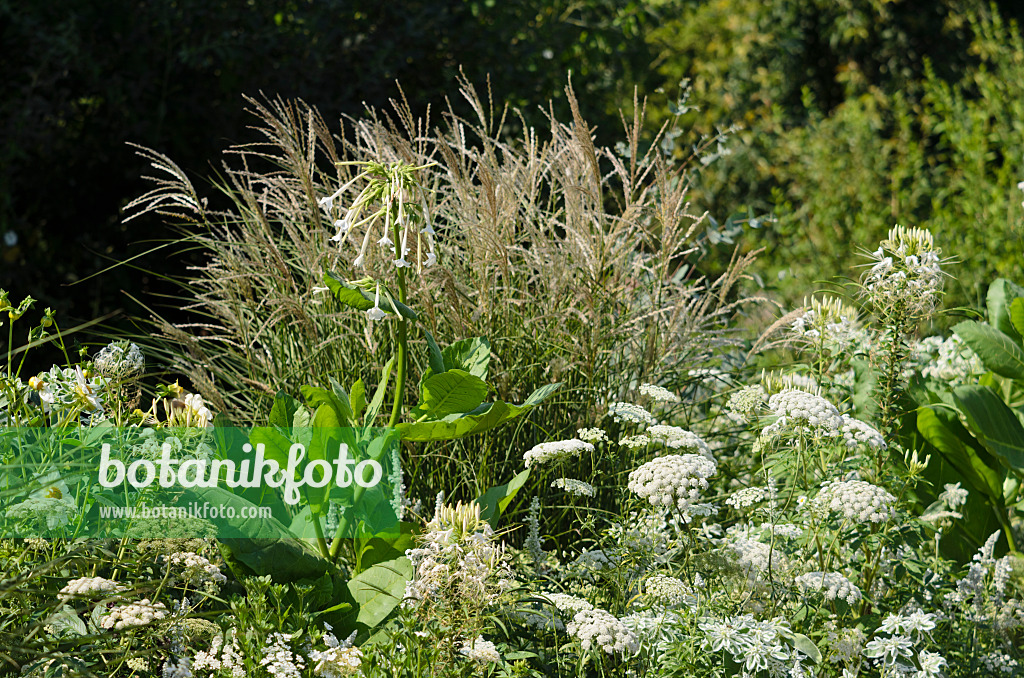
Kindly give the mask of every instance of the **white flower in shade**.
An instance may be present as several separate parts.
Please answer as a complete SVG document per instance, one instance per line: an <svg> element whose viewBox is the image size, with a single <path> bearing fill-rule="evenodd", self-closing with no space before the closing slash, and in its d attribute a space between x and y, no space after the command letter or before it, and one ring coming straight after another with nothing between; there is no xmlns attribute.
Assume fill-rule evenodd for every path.
<svg viewBox="0 0 1024 678"><path fill-rule="evenodd" d="M579 640L584 651L588 651L593 648L600 649L609 654L619 653L628 654L634 654L639 648L639 640L620 620L606 611L595 608L577 612L571 623L567 625L567 632Z"/></svg>
<svg viewBox="0 0 1024 678"><path fill-rule="evenodd" d="M333 206L333 196L328 196L318 199L317 202L318 206L328 213L332 210Z"/></svg>
<svg viewBox="0 0 1024 678"><path fill-rule="evenodd" d="M860 589L854 585L842 574L834 572L812 572L796 577L795 582L802 592L819 592L829 601L839 599L844 600L851 606L861 599L862 595Z"/></svg>
<svg viewBox="0 0 1024 678"><path fill-rule="evenodd" d="M747 386L732 394L729 399L726 406L730 411L740 414L754 414L764 405L767 395L763 386L758 384L753 386Z"/></svg>
<svg viewBox="0 0 1024 678"><path fill-rule="evenodd" d="M148 599L143 599L138 602L112 608L100 621L100 626L105 629L122 630L145 625L165 617L167 613L166 607L161 603L153 603Z"/></svg>
<svg viewBox="0 0 1024 678"><path fill-rule="evenodd" d="M913 656L913 643L911 639L905 636L898 636L885 637L877 638L867 643L864 652L864 656L870 658L882 658L886 664L893 664L899 657L909 658Z"/></svg>
<svg viewBox="0 0 1024 678"><path fill-rule="evenodd" d="M619 445L633 449L641 449L650 444L651 440L646 434L638 434L625 437L619 441Z"/></svg>
<svg viewBox="0 0 1024 678"><path fill-rule="evenodd" d="M650 426L657 423L654 417L645 409L635 404L620 402L615 402L609 405L608 415L612 417L614 421L619 422L642 424Z"/></svg>
<svg viewBox="0 0 1024 678"><path fill-rule="evenodd" d="M918 661L920 668L914 678L932 678L940 675L941 668L947 665L946 660L940 654L922 650L918 654Z"/></svg>
<svg viewBox="0 0 1024 678"><path fill-rule="evenodd" d="M583 452L592 453L595 446L576 438L566 440L542 443L531 448L524 456L525 465L528 469L535 464L544 464L562 461L571 457L578 457Z"/></svg>
<svg viewBox="0 0 1024 678"><path fill-rule="evenodd" d="M335 228L338 229L336 234L330 240L334 242L341 243L351 227L346 214L346 217L335 221L334 224Z"/></svg>
<svg viewBox="0 0 1024 678"><path fill-rule="evenodd" d="M726 504L735 508L746 508L764 500L767 495L765 489L760 487L748 487L738 491L726 500Z"/></svg>
<svg viewBox="0 0 1024 678"><path fill-rule="evenodd" d="M386 316L386 312L381 309L379 304L380 300L380 284L377 282L374 305L371 309L366 311L367 316L370 321L378 321L383 320Z"/></svg>
<svg viewBox="0 0 1024 678"><path fill-rule="evenodd" d="M697 599L690 587L677 578L655 573L644 582L644 590L647 597L657 605L668 608L676 608L684 606L693 607L697 605Z"/></svg>
<svg viewBox="0 0 1024 678"><path fill-rule="evenodd" d="M680 397L667 389L656 385L644 383L640 387L638 392L642 395L646 395L656 402L661 402L680 403Z"/></svg>
<svg viewBox="0 0 1024 678"><path fill-rule="evenodd" d="M944 502L951 510L955 510L967 502L968 490L960 488L960 482L953 484L944 484L944 491L939 495L939 499Z"/></svg>
<svg viewBox="0 0 1024 678"><path fill-rule="evenodd" d="M813 501L816 508L841 513L845 518L858 523L882 523L894 517L896 498L884 489L861 480L850 480L846 481L827 481Z"/></svg>
<svg viewBox="0 0 1024 678"><path fill-rule="evenodd" d="M267 638L267 644L263 650L263 656L259 662L273 678L301 678L302 671L305 667L304 658L299 654L293 652L290 646L291 639L289 635L275 632Z"/></svg>
<svg viewBox="0 0 1024 678"><path fill-rule="evenodd" d="M701 455L689 454L660 457L646 463L629 474L628 489L641 497L647 499L654 507L663 507L675 506L683 512L693 504L698 503L702 491L708 488L708 478L716 473L717 467L715 462Z"/></svg>
<svg viewBox="0 0 1024 678"><path fill-rule="evenodd" d="M348 676L362 675L361 666L363 654L358 648L337 645L322 651L316 650L309 651L309 658L314 664L314 675L325 678L344 678Z"/></svg>
<svg viewBox="0 0 1024 678"><path fill-rule="evenodd" d="M485 640L482 636L478 636L472 643L466 641L460 651L471 660L481 664L486 664L497 663L501 661L501 657L495 646L492 642Z"/></svg>
<svg viewBox="0 0 1024 678"><path fill-rule="evenodd" d="M437 260L436 254L430 251L427 255L423 265L427 267L431 266L435 264Z"/></svg>

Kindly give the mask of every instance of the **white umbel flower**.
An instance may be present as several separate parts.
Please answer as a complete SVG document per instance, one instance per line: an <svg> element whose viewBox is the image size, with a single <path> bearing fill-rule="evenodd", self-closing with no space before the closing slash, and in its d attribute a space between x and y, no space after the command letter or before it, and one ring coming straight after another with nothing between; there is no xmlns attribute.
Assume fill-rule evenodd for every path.
<svg viewBox="0 0 1024 678"><path fill-rule="evenodd" d="M640 386L639 391L641 395L646 395L656 402L661 402L680 403L680 397L674 393L660 386L645 383Z"/></svg>
<svg viewBox="0 0 1024 678"><path fill-rule="evenodd" d="M832 436L836 435L843 421L837 408L824 398L798 389L787 389L770 396L768 406L779 419L769 428L774 429L789 428L799 432Z"/></svg>
<svg viewBox="0 0 1024 678"><path fill-rule="evenodd" d="M594 445L576 438L566 440L549 442L538 444L524 454L525 467L529 468L535 464L544 464L561 461L573 457L578 457L583 452L594 452Z"/></svg>
<svg viewBox="0 0 1024 678"><path fill-rule="evenodd" d="M660 457L646 463L629 474L628 489L641 497L647 499L654 507L663 507L676 506L680 511L684 511L699 501L701 492L708 488L708 478L716 472L717 468L715 462L701 455L687 454Z"/></svg>
<svg viewBox="0 0 1024 678"><path fill-rule="evenodd" d="M608 416L611 416L615 422L623 422L628 423L641 424L649 426L657 423L652 414L642 407L631 403L619 402L615 402L609 405Z"/></svg>
<svg viewBox="0 0 1024 678"><path fill-rule="evenodd" d="M845 600L851 606L861 599L862 595L860 589L854 585L842 574L834 572L810 572L796 578L795 582L802 592L821 592L825 599L829 601L839 599Z"/></svg>
<svg viewBox="0 0 1024 678"><path fill-rule="evenodd" d="M827 481L813 501L816 508L840 513L846 518L857 523L882 523L894 517L896 498L884 489L861 480Z"/></svg>
<svg viewBox="0 0 1024 678"><path fill-rule="evenodd" d="M135 603L114 607L100 620L100 626L105 629L122 630L145 625L165 617L167 613L166 607L161 603L153 603L148 599L143 599Z"/></svg>
<svg viewBox="0 0 1024 678"><path fill-rule="evenodd" d="M639 640L620 620L606 611L596 608L578 612L571 623L567 627L568 633L576 637L581 643L583 649L588 652L591 648L600 649L609 654L622 653L634 654L639 648Z"/></svg>
<svg viewBox="0 0 1024 678"><path fill-rule="evenodd" d="M674 450L684 450L691 453L700 454L710 459L713 458L710 448L704 440L694 433L676 426L662 425L648 426L647 434L651 440L663 443L667 447Z"/></svg>
<svg viewBox="0 0 1024 678"><path fill-rule="evenodd" d="M115 581L99 577L85 577L69 581L60 591L61 599L65 601L73 597L95 597L115 595L124 591L125 587Z"/></svg>
<svg viewBox="0 0 1024 678"><path fill-rule="evenodd" d="M478 636L471 644L468 640L462 647L461 652L471 660L481 664L486 664L497 663L501 661L501 657L493 642L485 640L482 636Z"/></svg>
<svg viewBox="0 0 1024 678"><path fill-rule="evenodd" d="M886 450L887 445L881 433L871 425L847 415L843 414L841 418L840 430L844 439L846 446L851 449L861 445L877 450Z"/></svg>

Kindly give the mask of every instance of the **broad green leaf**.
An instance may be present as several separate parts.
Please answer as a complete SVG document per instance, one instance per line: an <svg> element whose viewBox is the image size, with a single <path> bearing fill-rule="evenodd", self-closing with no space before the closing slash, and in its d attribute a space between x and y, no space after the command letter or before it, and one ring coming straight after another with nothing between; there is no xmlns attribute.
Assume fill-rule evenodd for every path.
<svg viewBox="0 0 1024 678"><path fill-rule="evenodd" d="M388 617L404 597L406 584L411 579L413 572L412 563L407 557L403 556L398 558L378 564L358 574L349 581L348 588L350 594L358 606L358 612L355 620L356 624L364 630L374 628Z"/></svg>
<svg viewBox="0 0 1024 678"><path fill-rule="evenodd" d="M955 325L954 330L973 351L978 355L986 369L1004 377L1017 380L1024 380L1024 349L1014 339L992 326L974 321L965 321Z"/></svg>
<svg viewBox="0 0 1024 678"><path fill-rule="evenodd" d="M1009 313L1010 319L1012 326L1020 336L1024 336L1024 298L1018 297L1011 302Z"/></svg>
<svg viewBox="0 0 1024 678"><path fill-rule="evenodd" d="M360 573L379 563L402 557L408 549L415 547L415 536L418 530L418 526L412 523L402 522L399 526L399 533L395 535L356 540L356 548L361 550L361 554L358 559Z"/></svg>
<svg viewBox="0 0 1024 678"><path fill-rule="evenodd" d="M326 389L312 386L304 385L300 390L309 407L315 410L319 409L323 404L331 408L338 422L335 426L346 426L351 425L353 415L351 406L345 402L335 393ZM314 427L317 419L314 415Z"/></svg>
<svg viewBox="0 0 1024 678"><path fill-rule="evenodd" d="M276 393L269 417L268 423L272 426L284 428L289 428L293 425L294 413L301 408L300 403L294 398L283 390Z"/></svg>
<svg viewBox="0 0 1024 678"><path fill-rule="evenodd" d="M497 529L500 516L530 476L530 469L526 469L515 476L512 480L505 484L491 488L475 501L481 506L481 518L488 520L492 528Z"/></svg>
<svg viewBox="0 0 1024 678"><path fill-rule="evenodd" d="M474 337L456 342L445 348L442 352L444 363L446 370L458 369L466 371L483 380L487 379L490 356L490 343L486 338Z"/></svg>
<svg viewBox="0 0 1024 678"><path fill-rule="evenodd" d="M386 364L382 371L380 380L372 400L367 410L364 420L364 426L372 426L373 422L376 418L381 408L392 369L396 359L393 356Z"/></svg>
<svg viewBox="0 0 1024 678"><path fill-rule="evenodd" d="M444 358L442 352L430 332L423 330L428 348L428 360L429 368L436 374L442 373L446 370Z"/></svg>
<svg viewBox="0 0 1024 678"><path fill-rule="evenodd" d="M924 438L943 455L947 462L959 472L972 489L992 497L1001 496L1001 478L999 473L987 465L983 461L972 448L965 444L960 439L933 409L925 407L917 410L917 428ZM953 420L950 425L959 425L959 421Z"/></svg>
<svg viewBox="0 0 1024 678"><path fill-rule="evenodd" d="M1013 299L1024 296L1024 288L1006 279L998 278L989 287L986 301L989 323L994 327L1019 342L1023 332L1016 328L1012 322L1010 313Z"/></svg>
<svg viewBox="0 0 1024 678"><path fill-rule="evenodd" d="M365 397L365 386L361 379L355 382L351 389L350 402L353 413L353 421L361 417L367 405Z"/></svg>
<svg viewBox="0 0 1024 678"><path fill-rule="evenodd" d="M556 382L542 386L537 389L524 401L523 406L534 406L539 404L549 397L553 393L560 388L562 382Z"/></svg>
<svg viewBox="0 0 1024 678"><path fill-rule="evenodd" d="M348 283L332 272L325 272L324 277L324 282L338 301L357 310L366 311L374 307L375 295L365 291L355 285ZM413 321L418 320L418 315L412 309L398 301L394 300L395 307L402 316ZM382 302L379 307L386 313L393 313L390 303Z"/></svg>
<svg viewBox="0 0 1024 678"><path fill-rule="evenodd" d="M347 417L350 422L354 420L354 413L349 395L337 380L330 376L329 383L334 394L341 402L344 408L344 411Z"/></svg>
<svg viewBox="0 0 1024 678"><path fill-rule="evenodd" d="M489 430L518 416L529 409L528 408L497 401L481 414L468 415L456 418L450 421L438 421L414 423L401 423L397 425L403 440L422 442L457 439Z"/></svg>
<svg viewBox="0 0 1024 678"><path fill-rule="evenodd" d="M452 414L469 412L482 403L487 394L487 385L481 378L460 369L452 369L441 374L434 374L422 384L421 402L417 409L420 414L425 414L433 421Z"/></svg>
<svg viewBox="0 0 1024 678"><path fill-rule="evenodd" d="M822 659L822 655L814 642L807 636L803 634L792 632L785 634L789 636L794 647L816 663L821 663Z"/></svg>
<svg viewBox="0 0 1024 678"><path fill-rule="evenodd" d="M967 422L967 426L987 450L999 459L1003 464L1019 473L1024 471L1024 428L1016 415L992 388L977 386L960 386L954 390L954 399ZM1002 494L1000 485L999 494Z"/></svg>

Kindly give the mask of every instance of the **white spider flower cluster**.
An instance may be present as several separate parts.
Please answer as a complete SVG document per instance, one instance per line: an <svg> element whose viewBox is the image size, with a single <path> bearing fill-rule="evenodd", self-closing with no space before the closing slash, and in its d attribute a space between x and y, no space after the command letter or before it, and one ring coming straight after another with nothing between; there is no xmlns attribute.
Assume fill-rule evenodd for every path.
<svg viewBox="0 0 1024 678"><path fill-rule="evenodd" d="M202 427L213 427L214 416L210 409L206 406L201 395L189 393L182 398L176 398L172 400L167 422L168 426Z"/></svg>
<svg viewBox="0 0 1024 678"><path fill-rule="evenodd" d="M680 403L680 397L676 394L660 386L644 383L639 388L639 393L650 398L656 402Z"/></svg>
<svg viewBox="0 0 1024 678"><path fill-rule="evenodd" d="M821 592L826 600L830 601L839 599L844 600L851 606L862 598L861 590L849 581L845 576L836 572L810 572L796 577L795 582L802 592Z"/></svg>
<svg viewBox="0 0 1024 678"><path fill-rule="evenodd" d="M881 433L871 425L844 414L841 417L840 430L847 448L853 449L861 445L877 450L886 450L887 445Z"/></svg>
<svg viewBox="0 0 1024 678"><path fill-rule="evenodd" d="M121 630L146 625L154 621L162 619L167 615L166 607L161 603L153 603L148 599L143 599L135 603L114 607L106 615L101 618L100 626L105 629Z"/></svg>
<svg viewBox="0 0 1024 678"><path fill-rule="evenodd" d="M711 450L707 443L695 433L679 427L666 425L654 425L647 428L647 434L651 440L662 443L668 448L675 450L684 450L710 458L713 458Z"/></svg>
<svg viewBox="0 0 1024 678"><path fill-rule="evenodd" d="M619 445L625 447L632 449L641 449L647 447L651 442L651 438L645 434L637 434L624 437L619 441Z"/></svg>
<svg viewBox="0 0 1024 678"><path fill-rule="evenodd" d="M600 649L609 654L621 653L631 655L639 649L639 639L620 620L608 612L600 609L595 608L588 610L582 610L575 615L572 622L567 626L568 633L574 636L579 640L584 651L588 651L592 649Z"/></svg>
<svg viewBox="0 0 1024 678"><path fill-rule="evenodd" d="M485 664L497 663L501 661L501 657L493 642L485 640L482 636L478 636L474 641L470 642L467 640L461 649L461 653L465 655L471 660L481 664Z"/></svg>
<svg viewBox="0 0 1024 678"><path fill-rule="evenodd" d="M821 395L821 388L815 379L809 375L780 373L773 370L762 370L761 384L770 396L786 390L799 390L815 395Z"/></svg>
<svg viewBox="0 0 1024 678"><path fill-rule="evenodd" d="M145 365L145 360L140 347L132 342L113 342L99 351L94 358L95 367L100 374L108 379L120 382L136 379L142 375Z"/></svg>
<svg viewBox="0 0 1024 678"><path fill-rule="evenodd" d="M657 605L665 608L696 607L697 599L689 586L677 578L664 575L659 573L648 577L644 583L644 590L647 598Z"/></svg>
<svg viewBox="0 0 1024 678"><path fill-rule="evenodd" d="M291 639L289 635L283 633L275 632L268 637L260 663L270 675L276 678L301 678L301 673L305 666L305 661L301 655L292 651L290 644Z"/></svg>
<svg viewBox="0 0 1024 678"><path fill-rule="evenodd" d="M191 667L193 671L202 671L219 675L226 673L233 678L245 678L246 674L244 658L236 636L236 629L231 629L225 638L218 634L214 637L208 650L198 652L194 658Z"/></svg>
<svg viewBox="0 0 1024 678"><path fill-rule="evenodd" d="M590 484L577 479L565 478L558 478L552 482L551 487L563 490L575 496L595 497L596 492L595 488Z"/></svg>
<svg viewBox="0 0 1024 678"><path fill-rule="evenodd" d="M969 491L960 487L960 482L953 484L944 484L944 490L939 496L939 500L943 501L951 510L955 510L966 503Z"/></svg>
<svg viewBox="0 0 1024 678"><path fill-rule="evenodd" d="M419 538L420 546L406 552L414 567L413 579L406 583L405 597L408 606L428 602L434 605L472 605L483 606L494 601L511 586L512 576L503 544L495 542L494 532L489 523L480 518L480 505L475 503L464 504L460 503L455 506L443 505L437 510L433 519Z"/></svg>
<svg viewBox="0 0 1024 678"><path fill-rule="evenodd" d="M657 422L652 414L642 407L631 403L619 402L615 402L609 405L608 416L612 417L615 422L621 422L645 425L648 426L655 425Z"/></svg>
<svg viewBox="0 0 1024 678"><path fill-rule="evenodd" d="M382 232L382 237L376 241L378 246L394 255L393 264L396 268L406 268L412 265L406 258L412 253L412 245L416 244L416 259L419 266L432 266L436 261L434 246L434 231L425 199L416 179L417 172L428 165L414 167L401 162L386 164L371 162L354 163L362 166L362 171L332 194L318 200L318 204L331 219L337 216L333 224L338 230L331 240L342 245L354 231L365 226L358 255L353 261L354 267L365 267L365 259L370 241L377 232ZM335 206L335 201L362 179L367 179L367 183L346 211ZM381 231L374 231L377 224L383 225ZM423 259L424 238L427 252ZM420 221L424 224L422 229L417 226Z"/></svg>
<svg viewBox="0 0 1024 678"><path fill-rule="evenodd" d="M687 454L659 457L630 472L628 479L628 489L650 502L652 506L659 507L675 506L682 512L699 501L701 493L708 488L708 478L716 473L717 467L715 462L701 455Z"/></svg>
<svg viewBox="0 0 1024 678"><path fill-rule="evenodd" d="M854 342L859 331L856 311L845 304L838 298L828 296L823 298L813 298L809 306L805 303L806 310L790 324L790 332L795 338L815 344L820 344L832 350L841 351Z"/></svg>
<svg viewBox="0 0 1024 678"><path fill-rule="evenodd" d="M171 568L177 570L177 574L184 583L195 588L201 587L211 593L216 592L227 580L226 576L221 573L219 568L204 557L195 553L183 551L172 554L168 557L168 563Z"/></svg>
<svg viewBox="0 0 1024 678"><path fill-rule="evenodd" d="M870 257L874 262L864 276L863 282L866 293L876 309L883 313L901 313L911 319L927 317L936 306L943 285L939 253L928 230L897 225L889 231L888 237Z"/></svg>
<svg viewBox="0 0 1024 678"><path fill-rule="evenodd" d="M524 458L525 465L528 469L535 464L544 464L560 462L572 457L578 457L582 452L592 453L595 445L576 438L566 440L547 442L538 444L525 453Z"/></svg>
<svg viewBox="0 0 1024 678"><path fill-rule="evenodd" d="M764 387L759 384L744 387L732 394L727 402L726 407L729 411L736 413L745 415L756 414L766 402L767 394Z"/></svg>
<svg viewBox="0 0 1024 678"><path fill-rule="evenodd" d="M577 437L582 440L589 443L596 444L602 442L610 442L607 434L603 429L594 427L596 428L582 428L577 430Z"/></svg>
<svg viewBox="0 0 1024 678"><path fill-rule="evenodd" d="M69 581L60 591L61 599L65 601L73 597L87 597L91 598L116 595L126 590L124 586L115 581L100 577L85 577Z"/></svg>
<svg viewBox="0 0 1024 678"><path fill-rule="evenodd" d="M884 489L861 480L848 480L844 481L829 481L824 484L816 497L812 501L817 509L841 513L848 520L859 523L881 523L889 520L895 516L896 498Z"/></svg>

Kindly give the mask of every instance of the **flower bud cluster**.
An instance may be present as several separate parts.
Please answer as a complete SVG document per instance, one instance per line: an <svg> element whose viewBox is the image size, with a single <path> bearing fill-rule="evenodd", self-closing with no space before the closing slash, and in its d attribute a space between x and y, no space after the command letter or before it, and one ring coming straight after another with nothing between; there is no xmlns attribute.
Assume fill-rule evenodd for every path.
<svg viewBox="0 0 1024 678"><path fill-rule="evenodd" d="M790 325L790 333L794 338L816 344L821 344L833 350L841 351L855 341L859 331L856 311L835 297L826 297L821 299L814 298L803 314L797 317Z"/></svg>
<svg viewBox="0 0 1024 678"><path fill-rule="evenodd" d="M895 313L905 314L908 319L919 319L928 316L936 306L942 286L942 274L940 264L939 252L934 246L932 235L928 230L897 225L889 231L888 237L870 257L874 263L863 279L865 291L876 309L884 314Z"/></svg>
<svg viewBox="0 0 1024 678"><path fill-rule="evenodd" d="M647 499L654 507L664 507L675 506L682 512L699 501L702 492L708 488L708 478L716 473L717 467L715 462L702 455L688 454L658 457L629 473L628 489L641 497Z"/></svg>

